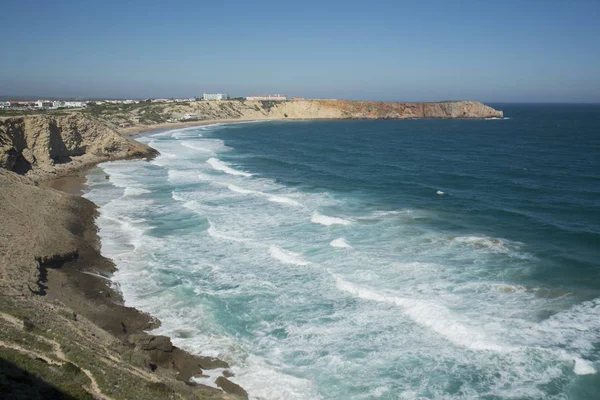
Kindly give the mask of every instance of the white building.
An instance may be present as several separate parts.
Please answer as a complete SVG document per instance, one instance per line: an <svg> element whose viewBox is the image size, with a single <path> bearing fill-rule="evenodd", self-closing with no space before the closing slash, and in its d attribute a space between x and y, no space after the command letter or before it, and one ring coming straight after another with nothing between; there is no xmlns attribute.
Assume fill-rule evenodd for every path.
<svg viewBox="0 0 600 400"><path fill-rule="evenodd" d="M248 96L247 95L246 100L251 101L283 101L287 100L286 96L279 94L274 94L272 95L254 95Z"/></svg>
<svg viewBox="0 0 600 400"><path fill-rule="evenodd" d="M198 117L197 115L191 114L186 114L181 118L184 120L197 119Z"/></svg>
<svg viewBox="0 0 600 400"><path fill-rule="evenodd" d="M204 93L203 96L203 100L208 101L228 100L228 95L224 94L210 94Z"/></svg>
<svg viewBox="0 0 600 400"><path fill-rule="evenodd" d="M35 103L37 108L53 108L53 102L51 101L43 100L39 100Z"/></svg>
<svg viewBox="0 0 600 400"><path fill-rule="evenodd" d="M64 107L68 107L77 108L84 107L84 102L80 101L65 101L63 104Z"/></svg>
<svg viewBox="0 0 600 400"><path fill-rule="evenodd" d="M0 108L10 108L11 106L11 105L10 101L6 101L4 102L0 102Z"/></svg>

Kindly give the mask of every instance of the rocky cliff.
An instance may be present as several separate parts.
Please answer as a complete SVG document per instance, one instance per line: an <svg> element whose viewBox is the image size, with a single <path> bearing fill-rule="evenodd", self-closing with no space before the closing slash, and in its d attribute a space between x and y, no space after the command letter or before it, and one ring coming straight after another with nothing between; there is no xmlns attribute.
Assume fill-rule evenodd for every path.
<svg viewBox="0 0 600 400"><path fill-rule="evenodd" d="M103 122L90 116L79 113L62 115L36 115L21 117L0 118L0 167L29 177L35 180L40 180L64 175L78 169L108 160L143 157L151 157L156 154L155 150L120 135Z"/></svg>
<svg viewBox="0 0 600 400"><path fill-rule="evenodd" d="M154 126L175 120L181 120L185 117L201 121L299 119L392 119L437 118L451 119L456 118L502 118L504 113L478 102L470 101L453 101L428 103L366 102L361 101L327 100L273 101L257 101L230 100L226 101L202 101L171 103L145 103L121 105L109 104L91 107L85 112L103 120L110 124L116 129L121 124L137 127Z"/></svg>
<svg viewBox="0 0 600 400"><path fill-rule="evenodd" d="M398 119L421 118L442 118L446 119L461 118L478 118L503 117L503 113L481 103L472 101L456 101L429 103L364 102L360 101L329 100L303 100L282 102L268 101L223 101L213 102L207 101L193 102L182 105L165 105L164 112L174 118L180 118L185 114L197 115L201 119L346 119Z"/></svg>
<svg viewBox="0 0 600 400"><path fill-rule="evenodd" d="M114 264L100 254L95 224L96 206L88 200L34 184L30 179L0 168L0 343L0 398L15 399L53 398L70 399L126 399L135 400L192 399L239 400L247 397L246 392L224 376L219 377L223 390L196 384L189 378L202 376L204 370L229 367L226 362L208 357L194 356L174 346L168 337L148 335L142 331L158 326L158 321L132 308L123 306L120 294L107 285L107 279L115 269Z"/></svg>

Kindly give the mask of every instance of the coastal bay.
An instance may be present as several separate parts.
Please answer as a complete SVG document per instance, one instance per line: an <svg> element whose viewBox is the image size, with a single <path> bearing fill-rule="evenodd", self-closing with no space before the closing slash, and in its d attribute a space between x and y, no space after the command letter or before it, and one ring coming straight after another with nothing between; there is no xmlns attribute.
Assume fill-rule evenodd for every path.
<svg viewBox="0 0 600 400"><path fill-rule="evenodd" d="M80 398L83 392L101 398L160 398L177 395L235 399L248 396L227 370L229 364L213 357L194 356L173 345L168 337L149 335L143 332L158 328L161 324L155 317L123 305L120 289L111 285L111 276L117 271L113 261L103 256L95 222L98 212L94 204L80 196L85 190L84 178L97 163L114 160L143 158L150 161L159 154L156 150L117 134L113 124L76 111L65 115L38 115L4 118L0 127L1 194L0 209L4 229L0 237L2 329L5 339L1 344L3 357L24 373L56 382L54 389ZM190 378L202 376L214 368L220 376L215 380L190 385ZM48 365L57 365L66 379L54 380ZM13 381L9 386L27 398L27 388ZM326 118L331 116L307 114L297 119ZM192 121L206 125L215 120ZM243 119L225 119L229 122L245 122ZM163 126L151 125L142 129L155 129ZM110 173L101 178L111 183ZM38 347L34 342L47 343ZM40 388L32 384L31 391ZM491 115L486 110L482 117ZM366 117L362 113L354 118ZM280 118L272 115L268 119Z"/></svg>
<svg viewBox="0 0 600 400"><path fill-rule="evenodd" d="M239 384L258 399L395 399L402 393L410 397L495 397L562 398L584 399L598 388L598 354L591 344L597 342L598 285L595 275L598 218L594 210L595 130L595 108L506 106L507 120L328 120L203 126L148 133L138 139L162 153L149 163L134 161L105 163L88 175L90 190L85 196L98 204L103 213L97 220L105 252L119 267L112 279L119 284L127 304L159 317L163 324L155 332L170 337L176 345L193 352L226 358ZM580 129L576 140L568 140L574 126ZM555 180L544 179L549 168Z"/></svg>

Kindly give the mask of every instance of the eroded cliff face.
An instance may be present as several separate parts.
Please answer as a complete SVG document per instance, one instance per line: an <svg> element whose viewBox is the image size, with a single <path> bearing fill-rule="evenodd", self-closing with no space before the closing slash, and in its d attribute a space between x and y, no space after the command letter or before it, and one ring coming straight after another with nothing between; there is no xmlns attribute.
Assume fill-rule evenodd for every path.
<svg viewBox="0 0 600 400"><path fill-rule="evenodd" d="M156 151L142 144L121 136L103 122L90 116L77 113L63 115L35 115L23 117L0 118L0 167L29 177L36 181L61 176L73 171L102 161L140 157L150 157L155 155Z"/></svg>
<svg viewBox="0 0 600 400"><path fill-rule="evenodd" d="M398 119L421 118L442 118L446 119L461 118L503 118L503 113L479 102L471 101L456 101L429 103L366 102L360 101L329 100L303 100L299 101L272 102L260 101L221 101L213 102L205 101L189 103L188 105L166 105L164 111L172 118L180 118L185 114L191 113L202 119L331 119Z"/></svg>
<svg viewBox="0 0 600 400"><path fill-rule="evenodd" d="M150 335L143 332L157 327L157 320L132 308L123 306L120 293L107 285L107 278L115 269L115 265L100 254L94 219L97 213L96 206L88 200L34 184L29 178L0 168L0 381L4 398L19 399L40 398L41 391L51 387L62 394L41 396L45 398L158 400L169 399L198 399L231 400L247 399L248 395L243 389L223 376L223 391L189 382L191 377L202 375L204 370L229 368L228 363L213 358L192 355L174 346L168 337Z"/></svg>

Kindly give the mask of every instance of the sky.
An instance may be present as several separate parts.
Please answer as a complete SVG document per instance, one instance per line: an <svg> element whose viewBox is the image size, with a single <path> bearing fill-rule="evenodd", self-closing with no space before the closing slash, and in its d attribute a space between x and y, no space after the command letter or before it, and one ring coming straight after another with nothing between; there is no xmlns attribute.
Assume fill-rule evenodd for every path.
<svg viewBox="0 0 600 400"><path fill-rule="evenodd" d="M427 101L469 99L489 102L600 102L600 1L594 0L504 0L406 1L396 0L306 0L300 1L272 0L112 1L29 1L3 1L0 46L0 95L99 98L191 97L209 93L228 93L232 96L272 93L318 98L393 101Z"/></svg>

